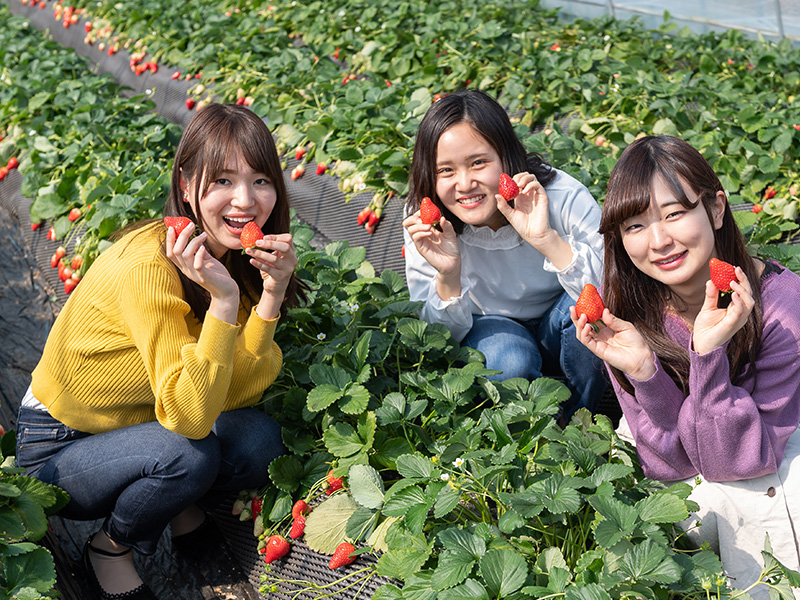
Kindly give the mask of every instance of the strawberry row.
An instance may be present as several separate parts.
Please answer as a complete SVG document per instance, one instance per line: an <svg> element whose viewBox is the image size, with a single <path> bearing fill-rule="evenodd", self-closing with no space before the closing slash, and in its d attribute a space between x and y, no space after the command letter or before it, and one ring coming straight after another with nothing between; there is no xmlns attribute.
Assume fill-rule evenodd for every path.
<svg viewBox="0 0 800 600"><path fill-rule="evenodd" d="M131 222L160 215L168 182L169 162L179 135L179 128L151 113L153 104L147 96L122 97L123 88L110 77L92 73L87 61L49 41L22 18L12 17L2 4L0 14L5 26L0 32L0 79L0 158L18 167L23 176L22 195L31 198L31 228L64 250L53 266L59 267L67 292L72 289L112 232ZM81 265L74 269L75 256L66 256L67 249L79 256ZM64 266L76 273L63 278Z"/></svg>
<svg viewBox="0 0 800 600"><path fill-rule="evenodd" d="M800 51L787 41L778 44L749 40L738 32L666 35L675 26L667 21L658 31L648 32L638 23L603 19L568 23L539 8L537 2L513 1L502 10L493 4L466 7L454 0L439 3L354 0L294 2L212 3L208 0L165 6L157 0L144 0L131 10L109 0L77 0L72 8L40 0L62 23L71 25L80 10L87 19L85 41L115 52L121 47L131 52L131 70L140 75L166 63L176 70L173 76L198 80L187 99L187 109L200 109L215 95L222 100L250 105L271 121L284 153L301 146L308 152L291 176L301 178L312 158L336 176L345 195L357 190L352 182L401 196L406 193L411 141L420 117L435 98L464 86L477 86L498 96L508 108L530 148L540 152L585 183L599 199L603 194L609 170L619 152L638 135L649 133L677 133L708 154L734 202L759 202L764 214L744 221L744 225L764 224L757 232L763 242L781 236L796 218L800 196L791 193L800 165L793 122L800 83ZM775 199L763 198L768 185L779 192Z"/></svg>

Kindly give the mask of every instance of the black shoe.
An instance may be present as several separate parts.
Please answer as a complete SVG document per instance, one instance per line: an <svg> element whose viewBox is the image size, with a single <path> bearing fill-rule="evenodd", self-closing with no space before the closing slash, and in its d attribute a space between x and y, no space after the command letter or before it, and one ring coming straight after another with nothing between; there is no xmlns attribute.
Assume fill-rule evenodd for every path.
<svg viewBox="0 0 800 600"><path fill-rule="evenodd" d="M206 518L200 526L190 532L177 536L172 536L172 546L175 552L189 559L197 561L207 558L218 556L226 545L224 537L213 519L206 513Z"/></svg>
<svg viewBox="0 0 800 600"><path fill-rule="evenodd" d="M116 557L122 556L131 552L131 547L122 552L114 553L91 546L92 536L86 542L83 552L83 557L84 567L91 590L94 596L98 600L158 600L151 590L144 583L132 590L122 593L108 593L102 587L95 573L89 554L90 551L102 555Z"/></svg>

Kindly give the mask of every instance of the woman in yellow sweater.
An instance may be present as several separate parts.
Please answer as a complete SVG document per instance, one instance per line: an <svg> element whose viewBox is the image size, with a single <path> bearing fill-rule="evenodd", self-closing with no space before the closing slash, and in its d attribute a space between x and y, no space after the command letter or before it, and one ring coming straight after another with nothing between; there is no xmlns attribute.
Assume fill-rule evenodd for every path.
<svg viewBox="0 0 800 600"><path fill-rule="evenodd" d="M62 514L69 519L104 519L102 526L85 544L84 561L97 598L155 599L135 570L131 550L152 555L164 530L169 523L174 547L190 550L212 527L204 511L229 492L266 485L268 463L283 451L279 425L252 406L280 372L282 353L272 338L282 309L297 300L298 288L294 273L297 261L289 229L289 208L279 160L271 134L263 122L244 106L212 104L197 114L186 128L177 150L165 215L188 217L194 224L178 234L160 220L132 229L99 256L58 315L21 407L18 422L18 462L29 474L66 490L72 498ZM255 221L267 235L243 255L239 235L248 221Z"/></svg>

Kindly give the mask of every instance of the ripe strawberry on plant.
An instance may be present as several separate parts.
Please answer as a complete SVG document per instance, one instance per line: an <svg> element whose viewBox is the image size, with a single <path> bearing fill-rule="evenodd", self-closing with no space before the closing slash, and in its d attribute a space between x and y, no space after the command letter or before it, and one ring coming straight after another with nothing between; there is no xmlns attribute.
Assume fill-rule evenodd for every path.
<svg viewBox="0 0 800 600"><path fill-rule="evenodd" d="M42 225L44 221L39 221L37 222L31 222L31 230L34 231L38 230Z"/></svg>
<svg viewBox="0 0 800 600"><path fill-rule="evenodd" d="M265 548L264 557L264 561L268 564L279 558L281 558L290 552L290 543L282 536L277 534L271 536L268 540Z"/></svg>
<svg viewBox="0 0 800 600"><path fill-rule="evenodd" d="M305 517L300 515L294 518L289 535L293 539L297 539L303 535L306 521Z"/></svg>
<svg viewBox="0 0 800 600"><path fill-rule="evenodd" d="M295 150L295 159L297 160L301 160L305 155L307 151L305 147L306 146L298 146Z"/></svg>
<svg viewBox="0 0 800 600"><path fill-rule="evenodd" d="M429 224L434 226L438 225L441 218L441 210L433 203L429 197L424 197L420 206L420 217L423 224Z"/></svg>
<svg viewBox="0 0 800 600"><path fill-rule="evenodd" d="M251 513L254 521L261 513L262 508L263 504L263 497L257 495L257 496L253 497L251 501Z"/></svg>
<svg viewBox="0 0 800 600"><path fill-rule="evenodd" d="M712 257L709 262L710 278L715 287L722 293L728 293L732 291L731 282L739 280L735 274L735 267L728 263Z"/></svg>
<svg viewBox="0 0 800 600"><path fill-rule="evenodd" d="M13 157L10 157L7 164L7 168L10 170L18 167L19 163L17 158L12 156Z"/></svg>
<svg viewBox="0 0 800 600"><path fill-rule="evenodd" d="M194 223L189 218L180 216L168 216L163 219L164 223L167 228L171 227L175 229L176 237L180 235L185 228L188 227L194 228Z"/></svg>
<svg viewBox="0 0 800 600"><path fill-rule="evenodd" d="M334 476L334 471L332 470L327 474L326 479L328 486L326 489L326 494L330 495L343 487L343 478Z"/></svg>
<svg viewBox="0 0 800 600"><path fill-rule="evenodd" d="M350 554L355 551L355 547L351 544L347 542L342 542L336 549L329 563L329 569L335 569L350 564L355 561L355 557L351 557Z"/></svg>
<svg viewBox="0 0 800 600"><path fill-rule="evenodd" d="M507 201L513 200L519 193L519 188L517 184L510 176L505 173L501 173L499 180L499 188L498 193Z"/></svg>
<svg viewBox="0 0 800 600"><path fill-rule="evenodd" d="M319 162L316 167L316 175L320 175L325 173L327 169L327 165L323 162Z"/></svg>
<svg viewBox="0 0 800 600"><path fill-rule="evenodd" d="M195 107L196 102L193 98L188 98L186 101L186 107L189 111Z"/></svg>
<svg viewBox="0 0 800 600"><path fill-rule="evenodd" d="M585 314L596 333L599 329L597 323L602 323L602 315L605 308L602 299L594 285L587 283L584 287L575 305L577 317Z"/></svg>
<svg viewBox="0 0 800 600"><path fill-rule="evenodd" d="M256 242L264 237L260 228L255 221L249 221L244 227L240 236L241 245L243 249L252 248L256 246Z"/></svg>
<svg viewBox="0 0 800 600"><path fill-rule="evenodd" d="M292 509L292 516L295 520L299 516L305 516L310 512L309 507L306 501L301 499L295 502Z"/></svg>
<svg viewBox="0 0 800 600"><path fill-rule="evenodd" d="M73 222L79 219L82 215L81 210L77 208L73 208L69 211L68 216L68 221Z"/></svg>

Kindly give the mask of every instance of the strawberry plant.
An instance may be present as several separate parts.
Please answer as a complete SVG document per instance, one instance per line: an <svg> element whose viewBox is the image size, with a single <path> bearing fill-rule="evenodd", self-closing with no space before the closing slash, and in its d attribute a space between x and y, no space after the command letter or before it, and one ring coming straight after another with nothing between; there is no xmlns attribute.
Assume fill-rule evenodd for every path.
<svg viewBox="0 0 800 600"><path fill-rule="evenodd" d="M14 432L0 432L0 453L2 457L0 468L0 518L3 524L0 536L0 595L4 598L22 598L31 599L56 597L53 588L56 578L53 559L48 550L36 544L47 532L47 517L54 514L66 505L69 499L66 493L58 487L46 484L24 474L24 469L16 467L15 459L16 437Z"/></svg>

